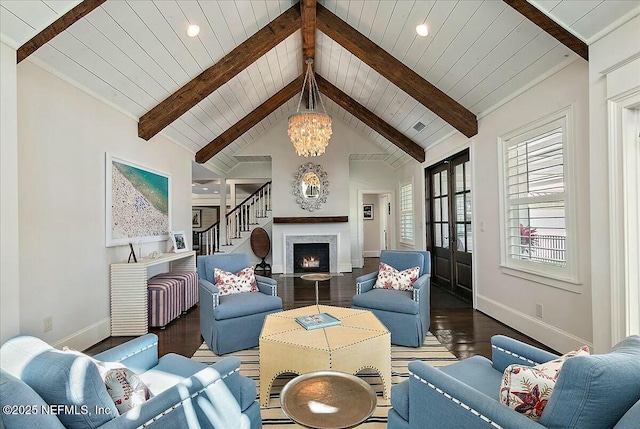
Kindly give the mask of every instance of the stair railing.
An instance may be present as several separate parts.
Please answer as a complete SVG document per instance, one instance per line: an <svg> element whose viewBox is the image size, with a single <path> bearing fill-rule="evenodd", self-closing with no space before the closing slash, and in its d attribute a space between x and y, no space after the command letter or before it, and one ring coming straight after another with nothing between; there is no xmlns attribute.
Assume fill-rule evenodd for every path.
<svg viewBox="0 0 640 429"><path fill-rule="evenodd" d="M267 210L271 210L271 180L263 185L239 204L227 213L227 232L226 245L231 245L234 238L241 238L241 233L251 231L251 225L259 224L257 219L267 217Z"/></svg>
<svg viewBox="0 0 640 429"><path fill-rule="evenodd" d="M267 217L267 211L271 211L271 180L262 186L230 211L227 215L226 220L226 238L225 243L221 243L220 238L220 220L216 222L204 231L197 232L199 239L199 254L204 255L220 252L220 245L232 245L233 238L241 238L242 232L247 232L251 230L251 226L258 224L258 219Z"/></svg>

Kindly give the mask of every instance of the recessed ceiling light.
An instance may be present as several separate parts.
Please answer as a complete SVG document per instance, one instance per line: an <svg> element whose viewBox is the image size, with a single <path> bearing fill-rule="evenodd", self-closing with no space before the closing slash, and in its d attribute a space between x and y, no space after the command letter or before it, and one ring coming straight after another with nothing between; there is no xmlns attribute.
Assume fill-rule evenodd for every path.
<svg viewBox="0 0 640 429"><path fill-rule="evenodd" d="M192 187L195 187L196 186L195 183L192 183Z"/></svg>
<svg viewBox="0 0 640 429"><path fill-rule="evenodd" d="M215 192L214 190L214 194L218 194L220 192L216 190Z"/></svg>
<svg viewBox="0 0 640 429"><path fill-rule="evenodd" d="M428 34L428 29L427 25L423 23L417 26L416 29L417 34L422 37L426 37Z"/></svg>
<svg viewBox="0 0 640 429"><path fill-rule="evenodd" d="M200 30L200 28L198 25L194 24L191 25L190 24L187 30L187 35L190 37L194 37L198 35Z"/></svg>
<svg viewBox="0 0 640 429"><path fill-rule="evenodd" d="M209 189L207 187L203 187L202 190L206 191Z"/></svg>

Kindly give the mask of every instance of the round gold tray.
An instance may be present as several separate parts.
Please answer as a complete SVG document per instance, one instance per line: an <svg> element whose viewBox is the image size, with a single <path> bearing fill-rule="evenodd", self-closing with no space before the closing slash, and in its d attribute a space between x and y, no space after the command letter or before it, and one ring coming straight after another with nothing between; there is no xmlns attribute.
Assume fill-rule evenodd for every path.
<svg viewBox="0 0 640 429"><path fill-rule="evenodd" d="M280 394L280 400L283 411L290 419L303 426L314 429L343 429L352 428L362 423L371 416L376 407L377 401L376 394L368 383L353 375L336 371L318 371L299 376L287 383Z"/></svg>
<svg viewBox="0 0 640 429"><path fill-rule="evenodd" d="M302 279L312 281L323 281L328 280L332 277L331 276L330 274L322 273L311 273L307 274L304 274L300 276Z"/></svg>

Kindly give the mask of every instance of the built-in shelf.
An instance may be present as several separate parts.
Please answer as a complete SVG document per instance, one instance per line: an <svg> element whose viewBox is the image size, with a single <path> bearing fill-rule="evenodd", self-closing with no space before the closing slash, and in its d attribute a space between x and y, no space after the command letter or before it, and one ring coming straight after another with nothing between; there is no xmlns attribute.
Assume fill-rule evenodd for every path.
<svg viewBox="0 0 640 429"><path fill-rule="evenodd" d="M273 217L273 224L309 224L332 223L341 223L348 222L348 216L325 216L321 217Z"/></svg>

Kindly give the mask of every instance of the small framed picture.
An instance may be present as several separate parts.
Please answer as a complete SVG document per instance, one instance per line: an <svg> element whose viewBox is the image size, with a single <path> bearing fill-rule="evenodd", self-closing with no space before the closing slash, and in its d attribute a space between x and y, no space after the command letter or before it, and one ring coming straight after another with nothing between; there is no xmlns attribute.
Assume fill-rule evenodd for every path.
<svg viewBox="0 0 640 429"><path fill-rule="evenodd" d="M374 219L373 206L373 204L363 204L363 219L367 220L371 220Z"/></svg>
<svg viewBox="0 0 640 429"><path fill-rule="evenodd" d="M202 214L202 210L200 209L192 209L192 227L195 228L200 228L202 225L201 218Z"/></svg>
<svg viewBox="0 0 640 429"><path fill-rule="evenodd" d="M189 250L186 243L186 239L184 231L178 232L170 232L170 236L172 243L173 248L173 252L184 252Z"/></svg>

